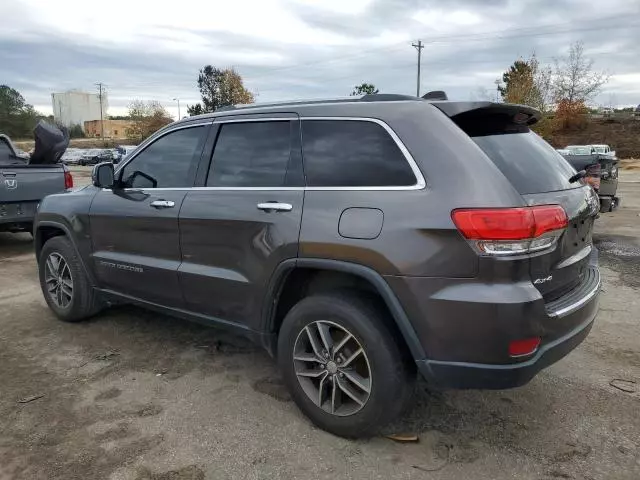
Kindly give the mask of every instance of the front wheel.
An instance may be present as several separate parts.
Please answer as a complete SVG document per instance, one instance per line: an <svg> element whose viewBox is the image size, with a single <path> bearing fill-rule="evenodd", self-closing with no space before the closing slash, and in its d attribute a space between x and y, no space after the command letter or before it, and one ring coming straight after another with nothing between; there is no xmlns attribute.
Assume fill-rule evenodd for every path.
<svg viewBox="0 0 640 480"><path fill-rule="evenodd" d="M286 384L299 408L319 427L338 436L355 437L370 435L397 416L404 409L411 394L415 373L401 348L401 344L388 326L387 312L377 300L354 294L332 293L307 297L294 306L287 315L280 330L278 345L278 361Z"/></svg>
<svg viewBox="0 0 640 480"><path fill-rule="evenodd" d="M94 315L99 310L95 293L89 281L76 251L68 238L63 236L57 236L47 241L42 249L39 259L39 275L42 292L49 307L62 320L72 322L79 321Z"/></svg>

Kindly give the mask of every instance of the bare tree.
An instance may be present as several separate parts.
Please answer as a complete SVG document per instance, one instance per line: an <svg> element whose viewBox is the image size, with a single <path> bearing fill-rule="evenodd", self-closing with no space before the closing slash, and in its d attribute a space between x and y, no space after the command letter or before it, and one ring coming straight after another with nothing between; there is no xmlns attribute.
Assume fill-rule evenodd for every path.
<svg viewBox="0 0 640 480"><path fill-rule="evenodd" d="M557 102L565 100L571 103L580 102L584 103L590 100L600 92L603 85L609 80L610 76L606 71L595 71L593 68L593 60L585 58L584 53L584 46L582 42L576 42L570 46L569 55L566 57L555 59L555 75L553 87L554 93L554 100Z"/></svg>
<svg viewBox="0 0 640 480"><path fill-rule="evenodd" d="M535 94L532 97L532 105L544 113L549 112L552 108L554 101L554 79L553 70L550 66L540 64L534 52L529 61L532 70L533 78L533 85Z"/></svg>

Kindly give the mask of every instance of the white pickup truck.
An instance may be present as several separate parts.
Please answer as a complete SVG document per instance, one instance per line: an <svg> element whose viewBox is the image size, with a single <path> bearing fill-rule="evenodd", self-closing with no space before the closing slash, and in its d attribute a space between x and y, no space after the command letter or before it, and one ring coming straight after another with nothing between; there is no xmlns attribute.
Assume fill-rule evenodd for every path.
<svg viewBox="0 0 640 480"><path fill-rule="evenodd" d="M15 232L26 231L31 232L33 222L39 202L47 195L64 191L73 187L73 179L70 172L66 166L58 162L68 143L68 137L57 128L47 124L39 124L34 132L36 139L36 147L32 155L27 159L18 154L10 139L5 135L0 134L0 232L4 231Z"/></svg>
<svg viewBox="0 0 640 480"><path fill-rule="evenodd" d="M589 145L594 149L597 154L605 155L613 157L615 157L616 152L610 149L609 145L603 144L591 144L593 145Z"/></svg>

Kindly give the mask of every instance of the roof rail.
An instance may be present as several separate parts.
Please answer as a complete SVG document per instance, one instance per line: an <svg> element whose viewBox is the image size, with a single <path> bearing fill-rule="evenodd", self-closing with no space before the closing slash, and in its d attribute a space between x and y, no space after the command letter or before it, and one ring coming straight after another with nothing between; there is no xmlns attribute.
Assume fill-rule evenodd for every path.
<svg viewBox="0 0 640 480"><path fill-rule="evenodd" d="M275 102L256 103L250 104L240 104L221 107L215 110L221 112L257 108L270 107L305 104L304 105L328 103L347 103L360 101L365 102L399 101L416 100L420 98L411 95L395 94L367 94L360 96L338 97L333 98L298 100Z"/></svg>
<svg viewBox="0 0 640 480"><path fill-rule="evenodd" d="M333 103L346 102L352 102L360 100L361 97L353 96L348 97L340 97L317 99L303 99L284 101L244 104L239 104L221 107L215 110L219 112L257 108L272 107L292 105L309 104Z"/></svg>
<svg viewBox="0 0 640 480"><path fill-rule="evenodd" d="M366 94L359 98L360 101L370 102L383 101L397 101L412 100L416 100L419 98L414 96L401 94Z"/></svg>

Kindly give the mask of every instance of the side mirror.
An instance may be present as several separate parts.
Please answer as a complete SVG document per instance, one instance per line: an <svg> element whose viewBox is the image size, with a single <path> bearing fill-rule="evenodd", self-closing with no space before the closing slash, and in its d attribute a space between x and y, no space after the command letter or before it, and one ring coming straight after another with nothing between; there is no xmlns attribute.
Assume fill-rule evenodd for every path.
<svg viewBox="0 0 640 480"><path fill-rule="evenodd" d="M92 171L92 182L94 186L102 188L113 188L114 184L114 165L110 162L104 162L95 165Z"/></svg>

